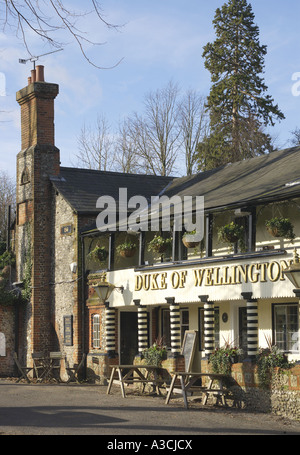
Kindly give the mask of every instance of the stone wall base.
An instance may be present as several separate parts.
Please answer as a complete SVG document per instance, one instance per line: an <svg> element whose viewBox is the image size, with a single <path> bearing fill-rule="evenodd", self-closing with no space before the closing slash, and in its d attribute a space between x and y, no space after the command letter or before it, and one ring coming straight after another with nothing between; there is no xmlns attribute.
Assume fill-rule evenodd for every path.
<svg viewBox="0 0 300 455"><path fill-rule="evenodd" d="M87 356L87 362L86 377L88 381L96 383L102 385L108 385L108 380L110 376L111 370L110 366L115 365L119 363L119 359L118 355L112 358L107 355L109 354L102 352L104 353L89 353Z"/></svg>
<svg viewBox="0 0 300 455"><path fill-rule="evenodd" d="M265 389L260 387L256 365L249 362L232 364L231 380L229 386L229 395L232 399L232 403L255 412L271 413L295 420L300 420L300 364L289 370L285 370L273 369L271 388ZM202 372L208 372L210 367L207 361L202 361Z"/></svg>

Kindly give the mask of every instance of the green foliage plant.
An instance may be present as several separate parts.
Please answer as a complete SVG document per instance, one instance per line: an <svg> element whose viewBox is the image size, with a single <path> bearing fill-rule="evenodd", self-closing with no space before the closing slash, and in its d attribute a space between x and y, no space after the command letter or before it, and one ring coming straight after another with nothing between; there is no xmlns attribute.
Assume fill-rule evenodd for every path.
<svg viewBox="0 0 300 455"><path fill-rule="evenodd" d="M31 298L32 290L32 259L31 248L30 246L26 252L24 270L23 279L23 283L22 296L24 300L29 302Z"/></svg>
<svg viewBox="0 0 300 455"><path fill-rule="evenodd" d="M0 254L0 269L2 269L6 266L14 266L15 264L15 256L13 252L9 251L5 251L1 256Z"/></svg>
<svg viewBox="0 0 300 455"><path fill-rule="evenodd" d="M209 363L211 366L213 372L227 375L231 375L231 370L232 364L236 361L238 357L242 352L238 347L231 347L228 343L223 347L219 347L215 349L209 357Z"/></svg>
<svg viewBox="0 0 300 455"><path fill-rule="evenodd" d="M148 348L143 351L144 363L148 365L151 365L161 367L162 365L162 360L166 359L167 353L167 349L165 345L163 344L162 339L159 339L154 342L152 346Z"/></svg>
<svg viewBox="0 0 300 455"><path fill-rule="evenodd" d="M164 253L167 249L171 247L172 243L172 239L171 237L165 238L160 235L156 234L153 238L148 244L148 251L158 253Z"/></svg>
<svg viewBox="0 0 300 455"><path fill-rule="evenodd" d="M10 289L8 276L10 272L9 271L10 267L14 267L15 263L15 256L13 252L9 251L4 251L0 256L0 304L9 305L16 303L19 299L17 294L11 289Z"/></svg>
<svg viewBox="0 0 300 455"><path fill-rule="evenodd" d="M6 242L5 242L2 240L0 240L0 257L6 250Z"/></svg>
<svg viewBox="0 0 300 455"><path fill-rule="evenodd" d="M133 256L136 250L137 246L135 242L130 241L126 241L117 246L116 250L118 254L124 257L129 257Z"/></svg>
<svg viewBox="0 0 300 455"><path fill-rule="evenodd" d="M23 282L22 297L25 301L30 302L31 297L32 293L32 255L31 232L31 227L30 223L27 223L26 228L26 234L28 241L28 245L23 247L24 249L22 255L24 258L24 263Z"/></svg>
<svg viewBox="0 0 300 455"><path fill-rule="evenodd" d="M105 262L108 256L108 252L106 248L97 244L93 250L88 254L88 258L94 260L95 260L101 263Z"/></svg>
<svg viewBox="0 0 300 455"><path fill-rule="evenodd" d="M243 240L244 228L243 226L238 225L234 222L230 222L230 223L218 228L218 241L221 242L225 243L230 246L230 250L231 252L232 245L239 240L241 249L242 250L245 248Z"/></svg>
<svg viewBox="0 0 300 455"><path fill-rule="evenodd" d="M11 305L19 301L20 300L18 295L12 290L8 288L8 279L4 278L1 273L0 276L0 305Z"/></svg>
<svg viewBox="0 0 300 455"><path fill-rule="evenodd" d="M265 388L269 388L271 384L274 371L275 368L279 368L279 370L288 370L294 366L294 362L290 362L285 354L279 350L277 346L273 345L273 346L266 348L261 348L258 353L256 357L257 368L258 378L260 387Z"/></svg>
<svg viewBox="0 0 300 455"><path fill-rule="evenodd" d="M265 222L266 227L269 233L275 237L281 237L287 239L289 239L293 244L293 242L295 238L294 227L290 220L287 218L280 217L275 217L270 219Z"/></svg>
<svg viewBox="0 0 300 455"><path fill-rule="evenodd" d="M267 87L262 76L264 72L264 60L267 53L267 47L259 42L259 29L255 22L255 18L251 4L244 0L229 0L221 8L217 8L213 22L216 38L214 42L209 42L204 46L203 55L205 67L210 72L212 85L206 104L210 119L210 132L198 148L199 156L199 170L206 170L273 151L271 137L264 130L267 125L274 125L275 120L283 120L284 116L270 95L267 94Z"/></svg>

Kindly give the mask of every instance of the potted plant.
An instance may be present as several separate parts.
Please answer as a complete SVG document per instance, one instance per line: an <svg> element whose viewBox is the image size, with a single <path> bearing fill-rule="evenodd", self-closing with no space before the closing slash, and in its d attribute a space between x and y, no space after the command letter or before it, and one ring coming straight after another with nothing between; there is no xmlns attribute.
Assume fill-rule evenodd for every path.
<svg viewBox="0 0 300 455"><path fill-rule="evenodd" d="M142 354L143 354L145 364L150 365L161 367L163 359L164 361L167 357L167 348L163 344L161 339L155 341L151 347L145 349Z"/></svg>
<svg viewBox="0 0 300 455"><path fill-rule="evenodd" d="M232 244L242 239L242 236L244 232L244 227L237 224L233 222L230 223L225 225L219 228L218 229L218 240L225 243L230 244Z"/></svg>
<svg viewBox="0 0 300 455"><path fill-rule="evenodd" d="M279 349L276 345L272 344L272 340L271 336L264 334L267 346L266 348L260 348L258 353L256 356L257 371L258 375L259 383L262 388L269 388L271 384L273 375L276 368L280 370L281 369L287 370L291 368L295 365L295 361L289 361L287 355Z"/></svg>
<svg viewBox="0 0 300 455"><path fill-rule="evenodd" d="M223 347L217 348L213 351L209 358L209 362L211 366L214 373L219 373L223 374L230 375L231 369L232 364L237 362L238 356L242 354L242 351L236 347L230 347L228 344Z"/></svg>
<svg viewBox="0 0 300 455"><path fill-rule="evenodd" d="M148 247L148 251L151 251L157 253L163 253L171 246L172 242L172 238L168 237L169 238L164 238L160 235L158 235L156 234L153 239L149 242Z"/></svg>
<svg viewBox="0 0 300 455"><path fill-rule="evenodd" d="M277 346L273 345L271 347L265 348L260 348L259 352L256 357L257 369L259 383L262 388L269 388L272 381L272 377L275 369L288 369L294 366L294 362L290 362L287 357L285 353L281 352Z"/></svg>
<svg viewBox="0 0 300 455"><path fill-rule="evenodd" d="M182 241L186 248L194 248L199 245L200 241L189 241L188 242L187 237L191 235L195 235L196 234L196 230L192 230L194 231L185 232L182 237Z"/></svg>
<svg viewBox="0 0 300 455"><path fill-rule="evenodd" d="M126 241L117 246L116 250L121 257L128 258L134 256L136 249L137 248L136 243L130 241Z"/></svg>
<svg viewBox="0 0 300 455"><path fill-rule="evenodd" d="M275 217L268 220L265 223L265 224L268 231L273 237L280 237L288 239L292 242L295 239L294 228L291 222L288 218L282 218Z"/></svg>
<svg viewBox="0 0 300 455"><path fill-rule="evenodd" d="M108 252L104 246L101 246L97 244L93 250L88 254L88 258L99 261L100 263L105 261L107 259L108 253Z"/></svg>

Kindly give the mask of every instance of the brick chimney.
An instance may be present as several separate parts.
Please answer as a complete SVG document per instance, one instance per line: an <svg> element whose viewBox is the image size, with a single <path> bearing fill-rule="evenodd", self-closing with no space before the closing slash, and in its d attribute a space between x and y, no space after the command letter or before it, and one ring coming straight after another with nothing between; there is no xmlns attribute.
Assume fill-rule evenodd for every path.
<svg viewBox="0 0 300 455"><path fill-rule="evenodd" d="M58 84L44 82L44 66L37 66L28 79L28 85L17 92L16 98L21 108L21 149L17 157L17 217L16 240L16 261L18 281L24 280L26 272L26 264L29 250L31 254L31 284L32 288L31 301L32 310L28 317L29 324L27 333L22 341L28 354L27 363L31 362L31 353L35 351L48 351L53 345L51 338L53 330L51 318L52 313L51 308L52 303L51 286L53 268L51 251L52 247L53 218L52 209L52 188L50 177L59 175L60 165L59 149L55 146L54 129L54 101L59 91Z"/></svg>
<svg viewBox="0 0 300 455"><path fill-rule="evenodd" d="M36 67L36 69L31 71L31 77L28 78L28 86L17 92L17 101L21 107L21 130L22 150L34 145L50 145L54 146L55 142L54 133L54 100L58 93L59 89L58 84L48 83L44 82L44 67L40 65Z"/></svg>

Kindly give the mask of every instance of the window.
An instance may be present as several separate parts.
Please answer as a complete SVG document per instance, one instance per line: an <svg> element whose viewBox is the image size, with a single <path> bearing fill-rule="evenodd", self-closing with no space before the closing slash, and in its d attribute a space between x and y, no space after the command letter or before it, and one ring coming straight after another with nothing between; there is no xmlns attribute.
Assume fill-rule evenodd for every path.
<svg viewBox="0 0 300 455"><path fill-rule="evenodd" d="M183 343L184 335L186 330L189 330L189 312L186 308L185 310L181 310L181 314L180 312L181 318L181 344Z"/></svg>
<svg viewBox="0 0 300 455"><path fill-rule="evenodd" d="M245 307L239 307L239 348L242 349L244 353L247 353L248 349L248 344L247 323L247 308Z"/></svg>
<svg viewBox="0 0 300 455"><path fill-rule="evenodd" d="M96 314L92 316L92 347L95 348L100 348L100 315L98 314Z"/></svg>
<svg viewBox="0 0 300 455"><path fill-rule="evenodd" d="M199 308L198 315L198 323L199 343L199 349L200 351L204 351L204 308ZM215 348L219 347L220 343L219 336L220 332L219 319L219 308L215 307L214 309L215 315Z"/></svg>
<svg viewBox="0 0 300 455"><path fill-rule="evenodd" d="M249 220L248 216L243 216L238 218L237 219L236 217L235 222L238 226L242 226L244 230L243 233L242 237L239 242L235 243L234 249L236 253L244 253L250 249L249 246L249 237L248 239L249 231Z"/></svg>
<svg viewBox="0 0 300 455"><path fill-rule="evenodd" d="M169 309L163 309L162 312L162 331L161 329L163 339L163 343L168 347L172 346L171 345L170 328L170 313Z"/></svg>
<svg viewBox="0 0 300 455"><path fill-rule="evenodd" d="M4 333L0 332L0 356L6 356L6 339Z"/></svg>
<svg viewBox="0 0 300 455"><path fill-rule="evenodd" d="M274 335L274 343L281 351L288 352L292 352L299 351L299 325L298 304L273 304L273 319L274 323L273 327Z"/></svg>
<svg viewBox="0 0 300 455"><path fill-rule="evenodd" d="M29 171L27 167L23 170L21 177L21 185L23 185L30 182Z"/></svg>

